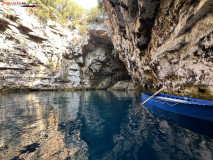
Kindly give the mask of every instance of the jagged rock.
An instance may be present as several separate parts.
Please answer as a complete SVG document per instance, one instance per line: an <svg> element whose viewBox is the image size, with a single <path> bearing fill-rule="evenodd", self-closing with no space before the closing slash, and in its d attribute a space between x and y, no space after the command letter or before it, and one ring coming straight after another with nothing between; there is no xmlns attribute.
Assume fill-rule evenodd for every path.
<svg viewBox="0 0 213 160"><path fill-rule="evenodd" d="M109 25L113 33L113 42L115 49L119 52L119 56L127 68L134 82L145 88L159 88L159 86L166 85L168 93L179 94L185 94L186 89L188 89L188 94L194 97L209 99L213 99L213 69L212 55L213 39L213 0L186 0L169 0L165 1L153 0L135 0L131 1L123 0L104 0L104 3L109 16ZM203 92L199 91L205 88Z"/></svg>
<svg viewBox="0 0 213 160"><path fill-rule="evenodd" d="M87 45L84 46L83 51L84 58L85 62L85 68L83 71L83 75L82 82L85 86L95 88L105 89L111 87L118 81L122 80L129 79L129 77L126 69L122 62L119 59L119 57L112 54L112 51L114 48L109 36L106 31L102 30L103 31L97 30L99 31L92 30L90 33L90 38ZM94 46L95 47L90 47L90 46Z"/></svg>
<svg viewBox="0 0 213 160"><path fill-rule="evenodd" d="M116 90L139 90L140 89L139 86L136 86L138 85L131 81L120 81L118 82L111 88L109 89Z"/></svg>
<svg viewBox="0 0 213 160"><path fill-rule="evenodd" d="M126 90L128 88L129 82L125 81L120 81L116 83L112 88L114 90Z"/></svg>

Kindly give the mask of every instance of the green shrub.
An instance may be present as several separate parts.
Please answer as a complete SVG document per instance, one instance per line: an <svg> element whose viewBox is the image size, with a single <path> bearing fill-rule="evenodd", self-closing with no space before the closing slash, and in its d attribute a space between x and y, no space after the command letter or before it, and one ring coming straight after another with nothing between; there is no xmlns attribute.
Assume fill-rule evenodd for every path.
<svg viewBox="0 0 213 160"><path fill-rule="evenodd" d="M97 6L92 8L88 11L87 12L87 21L90 22L96 22L100 23L105 21L104 20L106 19L106 13L101 7L101 9Z"/></svg>
<svg viewBox="0 0 213 160"><path fill-rule="evenodd" d="M51 18L52 19L59 23L63 26L65 26L69 20L73 21L75 20L79 20L83 17L84 13L84 9L74 2L69 0L36 0L37 4L38 2L38 7L32 9L36 10L35 13L39 18L46 21Z"/></svg>
<svg viewBox="0 0 213 160"><path fill-rule="evenodd" d="M98 6L94 7L87 11L76 3L71 0L34 0L38 3L38 7L34 8L30 8L29 11L37 16L42 22L46 22L49 18L57 22L63 26L66 26L69 21L72 21L72 27L77 28L79 29L79 33L84 34L86 33L86 28L85 26L87 22L96 22L100 23L105 21L106 17L106 14L102 0L98 0Z"/></svg>
<svg viewBox="0 0 213 160"><path fill-rule="evenodd" d="M47 68L54 68L55 67L54 62L47 62L46 65Z"/></svg>
<svg viewBox="0 0 213 160"><path fill-rule="evenodd" d="M82 35L86 35L86 26L82 24L83 25L79 25L79 34Z"/></svg>
<svg viewBox="0 0 213 160"><path fill-rule="evenodd" d="M114 49L112 50L112 54L114 57L118 56L118 51Z"/></svg>

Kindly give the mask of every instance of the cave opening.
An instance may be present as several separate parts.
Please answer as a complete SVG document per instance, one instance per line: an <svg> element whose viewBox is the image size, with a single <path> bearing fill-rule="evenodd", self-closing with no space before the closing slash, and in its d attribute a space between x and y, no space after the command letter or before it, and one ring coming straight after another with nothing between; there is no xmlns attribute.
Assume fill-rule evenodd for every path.
<svg viewBox="0 0 213 160"><path fill-rule="evenodd" d="M200 88L198 88L198 92L202 93L206 93L206 89Z"/></svg>

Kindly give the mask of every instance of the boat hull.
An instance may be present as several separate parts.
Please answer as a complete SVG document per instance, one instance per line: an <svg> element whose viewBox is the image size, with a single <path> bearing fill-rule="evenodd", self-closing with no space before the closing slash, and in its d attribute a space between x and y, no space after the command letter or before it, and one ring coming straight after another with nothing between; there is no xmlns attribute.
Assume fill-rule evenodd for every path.
<svg viewBox="0 0 213 160"><path fill-rule="evenodd" d="M169 111L179 114L187 116L192 117L209 121L213 122L213 106L203 105L187 104L175 102L170 101L166 101L159 99L155 97L156 98L152 98L145 103L147 103L159 108ZM142 94L142 100L143 102L149 98L150 96L145 95L147 94Z"/></svg>

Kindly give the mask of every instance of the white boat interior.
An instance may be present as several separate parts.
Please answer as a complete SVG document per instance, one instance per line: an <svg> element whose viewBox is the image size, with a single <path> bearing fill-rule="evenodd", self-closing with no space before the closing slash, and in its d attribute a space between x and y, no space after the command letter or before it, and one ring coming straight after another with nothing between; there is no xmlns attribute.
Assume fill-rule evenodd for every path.
<svg viewBox="0 0 213 160"><path fill-rule="evenodd" d="M189 102L186 100L177 99L166 97L157 96L155 97L163 100L167 100L177 102Z"/></svg>

